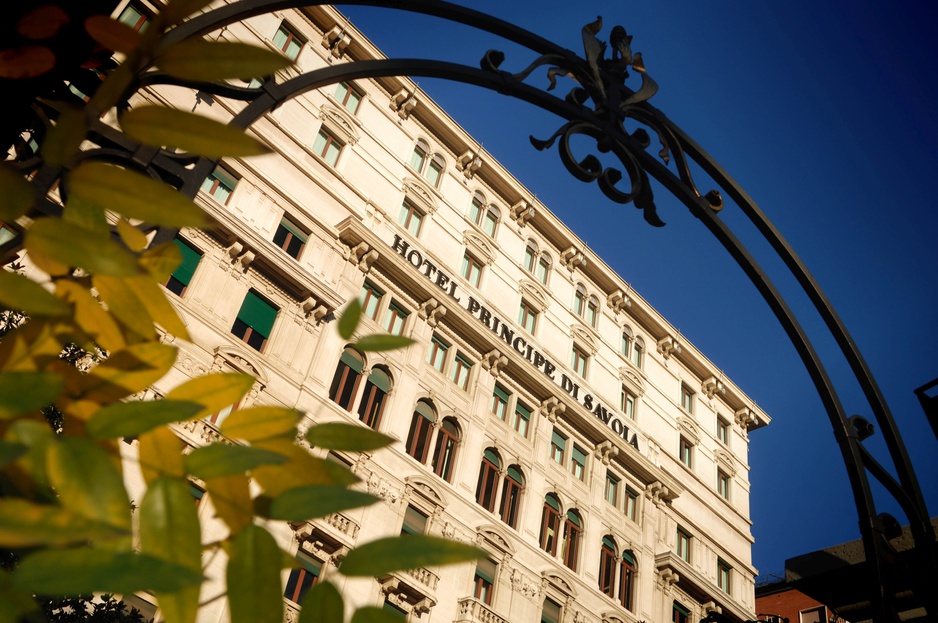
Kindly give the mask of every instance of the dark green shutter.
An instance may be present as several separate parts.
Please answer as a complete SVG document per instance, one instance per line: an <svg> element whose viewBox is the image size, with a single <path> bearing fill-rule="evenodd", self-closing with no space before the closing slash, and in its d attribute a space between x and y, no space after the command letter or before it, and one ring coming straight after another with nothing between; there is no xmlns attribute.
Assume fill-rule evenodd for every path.
<svg viewBox="0 0 938 623"><path fill-rule="evenodd" d="M188 286L197 267L200 261L202 254L184 241L178 238L174 238L174 242L181 252L182 258L182 263L172 274L173 277L185 285Z"/></svg>
<svg viewBox="0 0 938 623"><path fill-rule="evenodd" d="M268 338L278 311L278 309L263 299L251 289L246 295L237 317L246 324L252 328L254 332L258 333Z"/></svg>

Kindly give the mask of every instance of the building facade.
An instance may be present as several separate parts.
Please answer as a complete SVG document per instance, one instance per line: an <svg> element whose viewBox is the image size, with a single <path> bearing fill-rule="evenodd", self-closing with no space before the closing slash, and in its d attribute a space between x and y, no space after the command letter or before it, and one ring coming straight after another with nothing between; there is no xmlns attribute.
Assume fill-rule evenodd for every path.
<svg viewBox="0 0 938 623"><path fill-rule="evenodd" d="M298 407L311 423L338 421L368 426L399 440L392 447L360 455L330 454L353 470L382 503L315 522L278 528L282 547L297 554L297 567L284 573L284 597L291 619L305 590L320 578L331 578L353 606L387 604L415 622L635 623L639 621L695 621L716 610L739 622L755 615L747 435L770 419L523 186L410 81L402 77L339 84L304 93L265 115L248 130L273 149L273 154L244 160L224 160L207 179L195 201L218 222L210 231L181 231L176 239L185 260L166 285L190 332L173 373L152 390L157 396L193 376L212 371L248 371L258 379L244 403ZM269 13L210 36L247 41L281 51L297 62L281 79L330 64L383 57L336 9L316 7ZM490 554L484 562L436 569L420 569L376 579L347 579L336 572L343 553L357 544L400 532L422 532L478 544ZM401 351L361 354L340 337L332 320L356 297L364 306L360 334L387 332L413 337L415 344ZM226 120L244 105L180 88L147 93L147 100ZM179 435L192 446L218 439L223 413L179 427ZM139 28L155 8L135 2L118 7L122 21ZM216 601L204 610L211 621L226 619L225 604ZM211 499L200 502L200 512L211 527ZM217 560L207 569L224 577Z"/></svg>

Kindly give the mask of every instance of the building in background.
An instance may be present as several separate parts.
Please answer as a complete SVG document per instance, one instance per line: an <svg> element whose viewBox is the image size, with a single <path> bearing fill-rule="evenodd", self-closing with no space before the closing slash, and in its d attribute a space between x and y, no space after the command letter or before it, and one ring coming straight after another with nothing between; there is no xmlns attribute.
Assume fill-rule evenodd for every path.
<svg viewBox="0 0 938 623"><path fill-rule="evenodd" d="M266 114L249 130L274 150L269 156L220 162L195 200L219 223L212 231L181 231L176 239L185 262L166 283L194 341L182 344L175 371L151 391L157 396L190 377L213 371L243 371L258 379L243 405L272 404L298 408L307 414L307 424L332 421L359 423L398 439L392 447L361 455L330 454L331 459L347 464L382 503L279 530L280 545L297 556L296 568L283 574L284 598L292 621L304 592L319 579L331 578L355 606L386 604L414 621L586 623L699 620L714 611L740 622L756 615L749 495L748 434L770 418L557 218L407 78L385 78L338 84L303 94ZM297 62L282 78L325 66L383 55L338 12L327 6L266 14L210 35L278 49ZM421 532L479 544L490 556L477 564L411 571L373 579L346 579L335 570L348 548L389 534ZM387 332L409 336L417 343L403 351L361 354L342 339L329 321L356 297L364 307L362 333ZM148 93L147 100L226 120L245 105L181 88ZM218 439L225 412L179 427L180 436L192 446ZM135 2L118 7L122 20L140 29L155 7ZM205 621L226 620L223 601L205 607ZM223 578L223 557L215 556L206 572ZM213 530L211 500L205 497L199 511Z"/></svg>
<svg viewBox="0 0 938 623"><path fill-rule="evenodd" d="M848 623L827 606L808 595L801 592L790 582L782 579L757 586L755 591L756 597L755 601L758 619L770 623Z"/></svg>

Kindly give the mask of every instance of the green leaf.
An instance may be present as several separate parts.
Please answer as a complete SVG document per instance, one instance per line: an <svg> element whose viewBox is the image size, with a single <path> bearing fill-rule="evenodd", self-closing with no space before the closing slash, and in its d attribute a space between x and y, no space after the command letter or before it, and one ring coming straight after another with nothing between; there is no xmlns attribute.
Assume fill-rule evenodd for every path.
<svg viewBox="0 0 938 623"><path fill-rule="evenodd" d="M122 349L126 344L122 330L115 318L98 300L93 297L87 288L75 282L60 280L56 286L57 295L70 304L74 306L74 315L73 319L76 325L94 340L96 344L111 352Z"/></svg>
<svg viewBox="0 0 938 623"><path fill-rule="evenodd" d="M231 544L226 576L231 623L283 623L283 603L280 573L281 552L274 539L264 528L254 524L249 524L236 535Z"/></svg>
<svg viewBox="0 0 938 623"><path fill-rule="evenodd" d="M342 596L333 584L327 581L320 581L307 591L302 600L299 623L343 623L344 617L344 606Z"/></svg>
<svg viewBox="0 0 938 623"><path fill-rule="evenodd" d="M386 334L373 334L364 336L355 343L356 347L361 351L372 352L395 350L404 348L414 343L414 340L406 337Z"/></svg>
<svg viewBox="0 0 938 623"><path fill-rule="evenodd" d="M250 524L253 520L252 509L252 502L249 477L245 474L233 474L233 475L209 479L204 481L217 517L224 521L227 525L231 534L236 534L245 526Z"/></svg>
<svg viewBox="0 0 938 623"><path fill-rule="evenodd" d="M128 594L140 591L171 591L201 583L201 574L183 566L141 554L82 548L69 550L44 550L31 555L21 561L13 575L13 585L41 595L70 596L100 592Z"/></svg>
<svg viewBox="0 0 938 623"><path fill-rule="evenodd" d="M341 511L370 505L380 500L378 497L362 492L351 490L341 486L318 486L313 486L291 489L281 494L272 501L269 511L269 518L274 519L292 521L304 521L322 517Z"/></svg>
<svg viewBox="0 0 938 623"><path fill-rule="evenodd" d="M154 246L144 251L140 256L139 262L142 267L147 271L154 280L160 283L166 282L171 275L182 263L182 256L178 246L174 241L171 240Z"/></svg>
<svg viewBox="0 0 938 623"><path fill-rule="evenodd" d="M151 482L140 506L140 535L142 552L163 560L181 565L198 574L201 568L201 536L197 510L189 490L189 482L183 479L163 477ZM200 586L195 585L169 592L157 592L157 599L164 617L168 623L194 623L198 612Z"/></svg>
<svg viewBox="0 0 938 623"><path fill-rule="evenodd" d="M20 443L6 441L4 440L0 440L0 468L2 468L24 455L29 450L26 446Z"/></svg>
<svg viewBox="0 0 938 623"><path fill-rule="evenodd" d="M22 482L18 483L21 490L29 490L41 498L44 494L51 499L52 495L48 492L46 469L46 455L48 447L55 442L55 435L47 423L29 419L22 419L10 423L4 439L9 442L22 445L28 448L27 453L16 461L17 470L22 469L30 480L31 486L24 486ZM8 475L15 470L8 470Z"/></svg>
<svg viewBox="0 0 938 623"><path fill-rule="evenodd" d="M88 161L76 168L69 178L70 197L75 197L129 217L150 223L175 228L188 227L203 227L209 223L207 215L191 201L168 185L137 172L97 161Z"/></svg>
<svg viewBox="0 0 938 623"><path fill-rule="evenodd" d="M116 352L81 377L83 397L88 400L100 402L108 402L120 399L145 389L163 377L172 367L176 359L177 349L173 346L156 342L145 342L132 345Z"/></svg>
<svg viewBox="0 0 938 623"><path fill-rule="evenodd" d="M113 458L102 448L90 440L74 437L68 437L49 444L47 451L47 473L50 483L56 491L63 507L87 519L109 525L119 530L129 532L131 528L131 508L122 477Z"/></svg>
<svg viewBox="0 0 938 623"><path fill-rule="evenodd" d="M298 445L291 440L282 438L272 438L255 442L254 446L276 452L288 458L289 464L272 466L263 465L256 468L250 476L261 486L269 497L274 498L290 489L316 485L326 485L349 486L361 480L344 466L332 461L312 456L308 450Z"/></svg>
<svg viewBox="0 0 938 623"><path fill-rule="evenodd" d="M83 227L54 218L43 218L36 221L27 231L25 237L25 246L31 256L40 256L48 260L70 266L75 266L83 268L91 273L116 276L130 276L141 274L141 269L137 266L135 257L116 242Z"/></svg>
<svg viewBox="0 0 938 623"><path fill-rule="evenodd" d="M112 284L117 287L123 288L125 297L134 297L145 310L144 317L159 325L168 332L185 340L189 340L188 329L168 300L164 289L149 276L121 278L118 284ZM106 280L115 279L105 276L99 276L95 278L95 284Z"/></svg>
<svg viewBox="0 0 938 623"><path fill-rule="evenodd" d="M147 340L155 340L156 332L153 319L148 312L147 307L134 290L128 286L125 279L103 275L94 275L92 282L99 296L108 306L110 313L116 318L129 330L141 338Z"/></svg>
<svg viewBox="0 0 938 623"><path fill-rule="evenodd" d="M188 471L199 478L206 479L246 472L262 465L277 465L287 462L287 457L275 452L259 448L217 443L195 449L185 458L185 464Z"/></svg>
<svg viewBox="0 0 938 623"><path fill-rule="evenodd" d="M182 151L211 158L252 156L266 153L270 151L264 144L249 135L241 128L216 121L207 117L186 111L160 106L144 106L127 112L120 118L121 125L128 135L146 144L177 148Z"/></svg>
<svg viewBox="0 0 938 623"><path fill-rule="evenodd" d="M42 286L23 275L5 270L0 270L0 303L7 308L24 312L31 316L48 316L59 317L67 315L71 311L69 305L48 291Z"/></svg>
<svg viewBox="0 0 938 623"><path fill-rule="evenodd" d="M299 410L269 406L258 406L249 408L234 410L222 423L220 429L226 436L251 442L276 437L286 437L293 439L296 435L296 425L301 415Z"/></svg>
<svg viewBox="0 0 938 623"><path fill-rule="evenodd" d="M220 373L207 375L191 379L170 391L164 398L169 399L196 402L204 406L201 412L195 415L193 419L213 414L238 403L251 388L256 380L250 375L235 373Z"/></svg>
<svg viewBox="0 0 938 623"><path fill-rule="evenodd" d="M146 248L149 242L146 235L139 229L135 227L125 218L120 218L117 223L117 229L121 239L126 246L131 250L135 252L141 252Z"/></svg>
<svg viewBox="0 0 938 623"><path fill-rule="evenodd" d="M382 608L371 606L358 608L351 617L351 623L404 623L407 619L403 614Z"/></svg>
<svg viewBox="0 0 938 623"><path fill-rule="evenodd" d="M406 535L406 536L384 538L361 545L352 550L342 562L340 570L345 576L378 576L396 571L464 562L484 558L487 554L479 548L450 540L423 535Z"/></svg>
<svg viewBox="0 0 938 623"><path fill-rule="evenodd" d="M41 146L40 151L47 165L52 167L63 166L78 153L81 143L85 137L86 131L83 110L78 108L67 108L60 113L55 124L51 126L47 135Z"/></svg>
<svg viewBox="0 0 938 623"><path fill-rule="evenodd" d="M307 441L314 446L327 449L359 452L375 450L392 444L395 440L390 437L371 429L356 425L337 422L316 425L310 428L306 434Z"/></svg>
<svg viewBox="0 0 938 623"><path fill-rule="evenodd" d="M217 81L244 78L263 77L290 66L292 62L281 54L267 49L243 43L209 41L201 39L188 39L180 42L167 49L157 57L156 63L160 69L173 76L187 80L204 81Z"/></svg>
<svg viewBox="0 0 938 623"><path fill-rule="evenodd" d="M139 458L141 470L146 482L152 482L161 476L173 476L184 477L186 473L183 451L183 443L170 427L164 426L152 430L141 435L139 439Z"/></svg>
<svg viewBox="0 0 938 623"><path fill-rule="evenodd" d="M53 402L63 388L64 380L57 374L46 372L8 372L0 374L0 420L8 419L31 412L35 412Z"/></svg>
<svg viewBox="0 0 938 623"><path fill-rule="evenodd" d="M351 338L359 324L362 311L361 301L357 297L346 307L339 320L338 327L338 331L341 337L346 340Z"/></svg>
<svg viewBox="0 0 938 623"><path fill-rule="evenodd" d="M129 530L121 530L112 525L91 520L58 506L38 504L19 498L0 499L0 546L7 548L15 548L45 546L59 546L85 543L90 540L101 540L130 535Z"/></svg>
<svg viewBox="0 0 938 623"><path fill-rule="evenodd" d="M39 612L38 605L32 592L15 589L12 585L12 575L5 571L0 573L0 623L21 623L25 621L41 621L45 618Z"/></svg>
<svg viewBox="0 0 938 623"><path fill-rule="evenodd" d="M0 195L3 199L0 203L0 221L12 222L27 212L33 203L34 193L32 187L20 173L5 165L0 165Z"/></svg>
<svg viewBox="0 0 938 623"><path fill-rule="evenodd" d="M134 401L112 404L99 409L86 424L86 431L94 439L112 439L122 437L136 437L160 425L188 420L201 409L201 405L191 402L164 400L155 401Z"/></svg>

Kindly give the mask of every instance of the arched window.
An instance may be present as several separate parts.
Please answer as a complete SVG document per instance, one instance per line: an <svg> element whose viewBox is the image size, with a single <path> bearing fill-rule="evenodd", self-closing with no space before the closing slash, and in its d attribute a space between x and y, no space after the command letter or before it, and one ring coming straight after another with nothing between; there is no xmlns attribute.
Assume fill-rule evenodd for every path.
<svg viewBox="0 0 938 623"><path fill-rule="evenodd" d="M358 412L361 421L377 431L379 424L384 404L391 387L391 379L387 372L379 368L375 368L368 377L361 403Z"/></svg>
<svg viewBox="0 0 938 623"><path fill-rule="evenodd" d="M542 252L538 260L538 263L535 275L540 282L546 285L547 284L551 266L551 261L550 257L546 252Z"/></svg>
<svg viewBox="0 0 938 623"><path fill-rule="evenodd" d="M622 553L620 564L619 591L619 600L623 607L629 611L633 611L633 598L635 578L636 564L633 552L625 549Z"/></svg>
<svg viewBox="0 0 938 623"><path fill-rule="evenodd" d="M644 351L644 344L641 338L637 337L634 341L632 352L631 360L635 366L640 368L642 367Z"/></svg>
<svg viewBox="0 0 938 623"><path fill-rule="evenodd" d="M453 418L444 418L441 425L437 438L433 455L433 470L440 477L447 481L450 481L455 461L456 448L460 439L460 432L458 426Z"/></svg>
<svg viewBox="0 0 938 623"><path fill-rule="evenodd" d="M631 350L633 338L631 328L626 325L623 329L620 351L623 356L627 358L631 359Z"/></svg>
<svg viewBox="0 0 938 623"><path fill-rule="evenodd" d="M346 347L341 356L330 389L330 399L348 411L351 411L364 366L363 356L353 349Z"/></svg>
<svg viewBox="0 0 938 623"><path fill-rule="evenodd" d="M545 497L542 515L540 533L540 548L552 555L556 555L557 543L560 527L560 504L559 500L555 494L549 493Z"/></svg>
<svg viewBox="0 0 938 623"><path fill-rule="evenodd" d="M525 269L534 274L536 262L539 255L538 247L534 241L529 240L527 243L523 260L523 264Z"/></svg>
<svg viewBox="0 0 938 623"><path fill-rule="evenodd" d="M616 546L612 537L607 535L602 538L599 574L599 588L602 593L610 597L614 597L616 587L615 583L616 565Z"/></svg>
<svg viewBox="0 0 938 623"><path fill-rule="evenodd" d="M577 510L572 509L567 512L564 524L563 542L562 555L564 564L573 571L577 571L577 565L581 533L582 533L582 522Z"/></svg>
<svg viewBox="0 0 938 623"><path fill-rule="evenodd" d="M490 205L485 212L481 225L483 229L489 236L494 238L498 224L500 220L500 214L498 210L495 206Z"/></svg>
<svg viewBox="0 0 938 623"><path fill-rule="evenodd" d="M410 164L418 173L422 173L429 155L429 145L423 139L419 139L416 144L413 152L411 156Z"/></svg>
<svg viewBox="0 0 938 623"><path fill-rule="evenodd" d="M427 401L419 400L416 405L407 439L406 448L407 453L423 464L426 460L434 424L437 418L435 411Z"/></svg>
<svg viewBox="0 0 938 623"><path fill-rule="evenodd" d="M495 501L497 490L497 481L499 476L500 466L500 459L494 449L490 448L485 450L478 478L476 499L477 503L490 512L494 512Z"/></svg>
<svg viewBox="0 0 938 623"><path fill-rule="evenodd" d="M438 153L431 156L429 144L424 139L418 139L410 160L410 166L435 187L439 186L442 177L442 173L445 168L445 161Z"/></svg>
<svg viewBox="0 0 938 623"><path fill-rule="evenodd" d="M578 284L576 288L574 302L574 311L578 316L583 317L586 310L587 298L587 292L585 286L582 284Z"/></svg>
<svg viewBox="0 0 938 623"><path fill-rule="evenodd" d="M599 300L595 295L591 295L587 303L586 314L585 318L587 323L593 328L597 327L599 312Z"/></svg>
<svg viewBox="0 0 938 623"><path fill-rule="evenodd" d="M508 467L503 483L502 495L499 514L503 522L516 529L516 527L522 491L524 484L524 476L519 466L512 465Z"/></svg>
<svg viewBox="0 0 938 623"><path fill-rule="evenodd" d="M473 223L478 224L480 221L485 205L485 198L480 192L476 192L473 197L470 207L469 218Z"/></svg>
<svg viewBox="0 0 938 623"><path fill-rule="evenodd" d="M438 188L442 177L442 173L445 167L445 163L443 159L440 155L434 155L429 162L426 170L424 173L425 178L435 187Z"/></svg>

